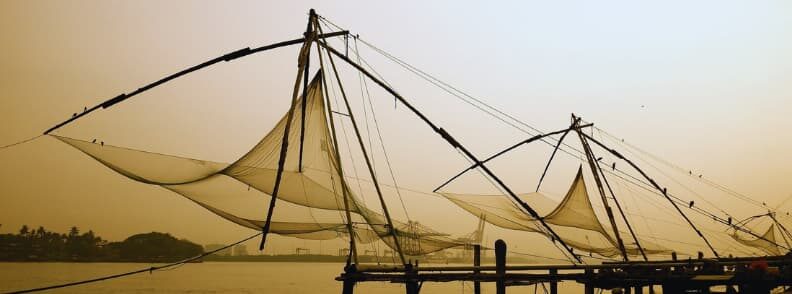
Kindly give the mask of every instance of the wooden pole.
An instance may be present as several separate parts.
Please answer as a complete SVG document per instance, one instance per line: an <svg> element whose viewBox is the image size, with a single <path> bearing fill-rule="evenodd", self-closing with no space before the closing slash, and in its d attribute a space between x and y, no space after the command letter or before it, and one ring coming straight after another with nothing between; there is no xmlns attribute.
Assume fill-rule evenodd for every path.
<svg viewBox="0 0 792 294"><path fill-rule="evenodd" d="M344 278L343 283L342 294L353 294L354 291L355 281L349 276L357 271L355 265L347 265L345 268Z"/></svg>
<svg viewBox="0 0 792 294"><path fill-rule="evenodd" d="M300 38L259 47L251 49L249 47L234 51L183 70L163 78L139 88L133 92L120 94L88 109L46 130L43 134L46 135L90 113L99 109L105 109L125 100L159 86L180 77L221 62L229 62L249 55L287 46L305 43L306 38ZM339 31L317 36L317 38L327 38L348 35L348 31Z"/></svg>
<svg viewBox="0 0 792 294"><path fill-rule="evenodd" d="M584 270L584 271L586 278L587 281L585 282L584 289L585 294L594 294L595 290L590 280L593 276L593 270L589 269Z"/></svg>
<svg viewBox="0 0 792 294"><path fill-rule="evenodd" d="M383 195L380 185L369 156L361 135L359 128L340 78L332 55L328 54L328 59L337 82L348 114L350 119L365 162L380 202L388 226L388 230L393 239L394 246L399 255L400 260L403 264L406 263L405 255L403 251L398 237L397 230L393 223L391 216ZM331 48L320 40L316 41L331 52L338 53L328 49ZM321 26L317 26L320 33L322 33ZM341 55L342 60L347 57Z"/></svg>
<svg viewBox="0 0 792 294"><path fill-rule="evenodd" d="M310 64L310 47L306 54L304 60L303 89L301 108L300 140L299 151L298 170L301 174L303 170L303 156L305 133L305 122L307 106L306 102L308 93L307 93ZM314 24L315 12L312 8L309 12L310 21L309 21L304 35L306 39L311 38Z"/></svg>
<svg viewBox="0 0 792 294"><path fill-rule="evenodd" d="M557 277L558 271L557 269L550 269L549 272L552 277L553 275L553 279L550 283L550 294L558 294L558 282L554 279Z"/></svg>
<svg viewBox="0 0 792 294"><path fill-rule="evenodd" d="M474 274L478 274L481 272L478 268L481 264L481 245L477 244L473 245L474 254L473 259L473 264L476 269L473 270ZM479 281L474 281L474 294L481 294L481 285Z"/></svg>
<svg viewBox="0 0 792 294"><path fill-rule="evenodd" d="M347 260L347 265L353 262L357 264L359 263L357 250L355 240L355 233L350 210L350 204L351 200L350 193L344 179L344 173L340 159L341 157L339 152L338 138L332 113L334 113L330 102L330 98L327 86L324 63L320 45L316 47L320 63L320 70L322 74L322 82L325 99L325 104L327 111L328 119L332 135L332 140L335 158L339 162L334 162L337 172L340 178L345 215L347 220L347 228L349 235L350 248L349 257ZM315 22L315 26L319 26ZM319 31L318 28L314 31Z"/></svg>
<svg viewBox="0 0 792 294"><path fill-rule="evenodd" d="M279 156L278 167L269 205L265 222L262 228L262 238L260 243L259 250L263 250L266 242L266 239L270 229L272 217L282 179L284 169L287 156L287 152L289 144L289 135L294 114L300 86L300 81L305 70L307 56L309 56L312 39L311 32L306 30L306 37L298 58L298 72L293 90L291 105L288 112L283 136L281 142L281 147ZM310 27L315 20L315 13L311 9L308 26ZM302 90L307 92L307 89Z"/></svg>
<svg viewBox="0 0 792 294"><path fill-rule="evenodd" d="M637 171L660 193L668 200L675 209L686 221L697 234L702 239L712 252L716 258L721 258L709 241L672 199L668 196L667 191L658 185L654 179L650 177L633 162L615 150L609 147L592 137L582 132L582 135L620 159L623 160Z"/></svg>
<svg viewBox="0 0 792 294"><path fill-rule="evenodd" d="M538 192L549 168L553 160L563 141L568 134L569 133L569 129L565 131L559 139L553 151L550 156L543 172L539 180L535 191Z"/></svg>
<svg viewBox="0 0 792 294"><path fill-rule="evenodd" d="M629 261L629 259L625 246L621 237L611 208L607 200L607 199L601 178L596 167L596 160L590 147L585 138L580 128L574 128L579 137L585 153L587 161L593 176L604 207L609 220L620 251L623 257L624 261ZM579 120L573 113L572 118L573 127L579 125Z"/></svg>
<svg viewBox="0 0 792 294"><path fill-rule="evenodd" d="M575 254L573 250L544 220L531 206L517 196L515 192L507 185L491 170L485 165L480 163L482 161L444 129L439 127L416 108L397 92L382 81L373 75L360 65L351 60L324 42L324 40L318 40L318 44L320 45L353 67L361 72L392 95L425 123L436 133L442 137L448 144L460 151L468 158L479 165L482 171L493 180L517 203L534 218L538 220L551 236L551 240L559 242L572 259L582 264L582 261L579 256Z"/></svg>
<svg viewBox="0 0 792 294"><path fill-rule="evenodd" d="M406 290L406 294L419 294L420 289L419 284L417 278L417 268L412 265L412 264L408 262L405 265Z"/></svg>
<svg viewBox="0 0 792 294"><path fill-rule="evenodd" d="M506 260L506 256L507 246L504 240L499 239L495 242L496 272L499 276L496 285L496 294L506 294L505 288Z"/></svg>
<svg viewBox="0 0 792 294"><path fill-rule="evenodd" d="M537 135L522 141L507 148L483 160L479 163L475 163L470 166L445 182L433 190L433 192L436 192L444 187L467 172L500 156L522 145L530 143L543 138L561 133L566 134L572 128L568 128L563 130Z"/></svg>

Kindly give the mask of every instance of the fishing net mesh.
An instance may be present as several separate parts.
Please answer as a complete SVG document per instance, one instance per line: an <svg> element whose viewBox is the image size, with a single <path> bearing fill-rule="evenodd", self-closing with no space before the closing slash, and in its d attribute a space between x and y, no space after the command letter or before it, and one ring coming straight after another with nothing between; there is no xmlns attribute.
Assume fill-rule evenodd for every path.
<svg viewBox="0 0 792 294"><path fill-rule="evenodd" d="M570 247L586 252L594 253L608 257L620 256L621 253L613 237L607 232L597 217L590 200L581 169L579 169L575 178L567 193L560 204L539 192L516 195L543 216L542 218L560 237ZM445 197L465 210L484 219L491 224L502 228L540 233L552 237L547 231L543 230L538 219L532 217L525 212L506 195L489 195L441 193ZM649 241L639 239L640 244L647 254L669 253L669 250ZM641 253L636 244L627 242L624 247L629 255L637 255Z"/></svg>
<svg viewBox="0 0 792 294"><path fill-rule="evenodd" d="M394 233L405 255L421 255L449 248L481 242L482 225L470 236L454 238L413 221L393 220L393 228L377 207L368 207L359 195L352 190L343 175L341 163L330 129L328 111L322 87L322 75L318 73L308 86L305 101L298 95L290 124L288 115L284 115L268 134L237 161L230 163L207 161L125 148L59 136L54 137L90 156L109 168L135 181L160 186L181 195L220 217L244 227L260 230L273 193L284 135L289 125L286 156L270 232L305 239L324 240L354 236L357 242L366 243L382 241L395 251ZM579 170L562 201L556 201L539 192L518 194L519 198L531 206L565 243L579 251L613 257L621 255L610 229L606 230L598 218L588 195L582 169ZM538 219L532 217L508 196L501 194L488 195L439 192L443 197L483 221L505 229L538 233L551 237ZM733 238L743 245L758 248L769 254L779 254L772 225L761 239L746 239L734 234ZM668 254L670 250L653 242L641 239L640 243L646 254ZM628 234L621 231L628 255L640 255L639 247ZM351 220L343 212L348 204ZM347 224L351 222L354 230L350 233Z"/></svg>
<svg viewBox="0 0 792 294"><path fill-rule="evenodd" d="M263 217L274 189L284 134L288 131L288 143L282 178L277 196L277 208L273 215L274 219L289 219L271 222L270 232L299 238L323 240L337 238L349 238L348 221L354 224L353 234L358 242L367 243L379 240L395 249L394 231L405 255L421 255L465 244L413 221L401 222L394 219L392 229L383 215L365 206L359 197L353 193L342 176L340 162L333 144L321 81L322 75L318 73L308 86L305 100L297 98L290 125L285 114L270 132L248 152L238 160L230 164L200 160L136 150L59 136L55 137L88 155L113 170L133 180L163 187L185 197L221 217L244 227L260 230L264 224ZM352 220L347 220L343 212L346 208L343 200L346 195Z"/></svg>

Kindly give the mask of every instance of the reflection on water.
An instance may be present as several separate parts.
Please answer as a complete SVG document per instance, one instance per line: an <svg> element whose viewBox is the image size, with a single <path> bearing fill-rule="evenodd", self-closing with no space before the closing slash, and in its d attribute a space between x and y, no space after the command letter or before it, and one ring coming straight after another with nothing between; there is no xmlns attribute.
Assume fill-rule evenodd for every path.
<svg viewBox="0 0 792 294"><path fill-rule="evenodd" d="M338 263L309 263L206 262L197 264L188 264L175 269L142 274L54 291L47 293L287 293L328 293L339 294L341 290L341 283L333 280L342 270L343 265ZM81 280L143 268L149 264L119 263L0 263L0 292L5 292ZM472 293L472 283L451 282L447 283L426 283L423 287L421 293ZM397 284L368 282L357 285L355 293L404 293L404 286ZM559 293L582 293L582 287L575 284L562 284ZM527 286L508 291L534 293L534 286ZM484 293L494 293L494 284L484 283L483 287ZM537 293L544 293L540 286Z"/></svg>

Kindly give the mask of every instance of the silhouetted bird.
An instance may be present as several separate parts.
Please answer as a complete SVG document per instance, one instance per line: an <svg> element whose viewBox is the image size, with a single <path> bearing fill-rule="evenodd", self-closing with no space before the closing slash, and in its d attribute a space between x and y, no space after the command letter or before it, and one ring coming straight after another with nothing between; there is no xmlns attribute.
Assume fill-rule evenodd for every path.
<svg viewBox="0 0 792 294"><path fill-rule="evenodd" d="M71 117L76 117L77 115L77 113L73 113L73 116Z"/></svg>
<svg viewBox="0 0 792 294"><path fill-rule="evenodd" d="M102 147L104 144L104 142L103 141L100 142L101 144Z"/></svg>
<svg viewBox="0 0 792 294"><path fill-rule="evenodd" d="M702 178L702 175L700 173L699 178Z"/></svg>
<svg viewBox="0 0 792 294"><path fill-rule="evenodd" d="M692 208L693 207L695 202L694 201L690 201L689 204L689 208Z"/></svg>
<svg viewBox="0 0 792 294"><path fill-rule="evenodd" d="M92 143L96 143L96 141L98 140L94 139L93 138Z"/></svg>
<svg viewBox="0 0 792 294"><path fill-rule="evenodd" d="M600 161L604 158L602 157L600 157L596 160L599 161Z"/></svg>
<svg viewBox="0 0 792 294"><path fill-rule="evenodd" d="M612 163L612 169L615 170L616 163L614 163L616 162Z"/></svg>
<svg viewBox="0 0 792 294"><path fill-rule="evenodd" d="M87 110L87 107L84 107L84 112L88 111Z"/></svg>

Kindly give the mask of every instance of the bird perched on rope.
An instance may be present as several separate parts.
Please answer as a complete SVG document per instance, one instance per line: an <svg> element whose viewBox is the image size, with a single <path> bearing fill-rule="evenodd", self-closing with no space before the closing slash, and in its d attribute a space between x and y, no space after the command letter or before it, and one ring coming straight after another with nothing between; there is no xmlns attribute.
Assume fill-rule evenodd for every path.
<svg viewBox="0 0 792 294"><path fill-rule="evenodd" d="M694 201L690 201L689 204L689 208L692 208L693 207L695 202Z"/></svg>
<svg viewBox="0 0 792 294"><path fill-rule="evenodd" d="M92 143L94 143L95 144L97 140L94 138L92 141Z"/></svg>

